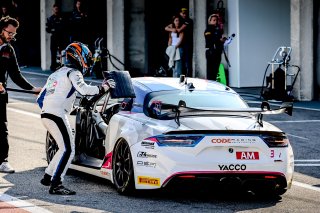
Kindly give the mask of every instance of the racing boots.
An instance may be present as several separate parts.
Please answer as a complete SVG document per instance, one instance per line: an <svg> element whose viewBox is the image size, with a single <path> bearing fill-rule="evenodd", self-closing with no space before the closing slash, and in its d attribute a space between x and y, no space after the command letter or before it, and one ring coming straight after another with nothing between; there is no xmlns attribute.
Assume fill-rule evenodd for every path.
<svg viewBox="0 0 320 213"><path fill-rule="evenodd" d="M45 173L44 177L42 178L40 182L41 182L42 185L46 186L50 186L51 182L51 176Z"/></svg>

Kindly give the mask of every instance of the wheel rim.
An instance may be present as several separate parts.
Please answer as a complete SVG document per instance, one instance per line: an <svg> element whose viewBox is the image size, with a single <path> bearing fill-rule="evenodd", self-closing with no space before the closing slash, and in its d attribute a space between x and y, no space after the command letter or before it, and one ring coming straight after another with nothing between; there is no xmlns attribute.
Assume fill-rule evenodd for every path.
<svg viewBox="0 0 320 213"><path fill-rule="evenodd" d="M131 174L132 168L131 164L132 165L130 152L128 144L125 142L121 142L118 147L115 157L115 169L114 167L115 175L115 179L117 184L120 188L124 186L129 182Z"/></svg>
<svg viewBox="0 0 320 213"><path fill-rule="evenodd" d="M47 145L48 143L47 150L47 156L48 162L50 162L54 156L57 151L58 151L58 147L57 144L54 139L51 135L51 134L48 133L47 140Z"/></svg>

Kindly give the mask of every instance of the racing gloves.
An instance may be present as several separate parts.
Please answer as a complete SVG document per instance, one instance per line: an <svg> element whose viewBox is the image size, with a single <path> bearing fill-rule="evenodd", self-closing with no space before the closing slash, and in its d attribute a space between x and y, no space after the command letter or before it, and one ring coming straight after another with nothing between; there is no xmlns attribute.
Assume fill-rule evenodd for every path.
<svg viewBox="0 0 320 213"><path fill-rule="evenodd" d="M108 91L110 88L113 89L116 87L116 84L114 80L112 79L104 79L101 86L99 87L100 93L104 93Z"/></svg>

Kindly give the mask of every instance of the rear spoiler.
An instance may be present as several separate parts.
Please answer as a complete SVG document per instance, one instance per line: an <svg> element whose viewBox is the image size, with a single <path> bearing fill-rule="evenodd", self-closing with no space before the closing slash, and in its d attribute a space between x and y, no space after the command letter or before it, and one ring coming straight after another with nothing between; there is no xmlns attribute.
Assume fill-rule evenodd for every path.
<svg viewBox="0 0 320 213"><path fill-rule="evenodd" d="M180 100L178 105L167 104L159 102L152 103L148 111L150 116L156 119L163 120L167 120L174 119L179 126L180 124L179 118L183 117L187 117L202 116L206 117L227 116L249 116L256 116L258 122L262 127L262 118L264 114L278 114L285 113L291 116L292 115L293 103L291 102L285 102L277 109L271 109L269 103L265 101L261 103L261 108L250 108L228 109L220 109L216 108L212 109L199 109L187 107L184 101Z"/></svg>

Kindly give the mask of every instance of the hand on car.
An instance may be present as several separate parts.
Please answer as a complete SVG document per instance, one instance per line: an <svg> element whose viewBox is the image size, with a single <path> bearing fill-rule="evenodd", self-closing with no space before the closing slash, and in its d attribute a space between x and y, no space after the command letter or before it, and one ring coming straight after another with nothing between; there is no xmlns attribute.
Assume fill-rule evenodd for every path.
<svg viewBox="0 0 320 213"><path fill-rule="evenodd" d="M112 79L110 79L106 80L106 79L102 82L102 86L106 92L108 90L111 88L112 88L112 89L116 87L116 84L114 80Z"/></svg>

